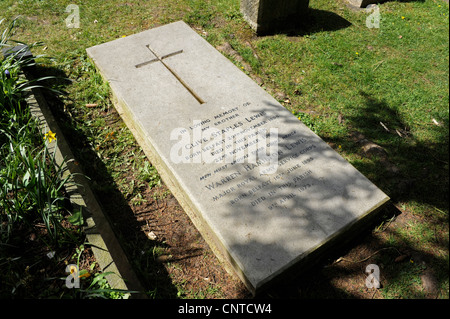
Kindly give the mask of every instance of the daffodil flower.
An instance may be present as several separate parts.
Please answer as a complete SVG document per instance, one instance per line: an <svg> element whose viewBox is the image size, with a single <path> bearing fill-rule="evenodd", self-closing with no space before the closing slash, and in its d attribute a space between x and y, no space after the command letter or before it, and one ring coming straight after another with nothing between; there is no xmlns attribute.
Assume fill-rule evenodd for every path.
<svg viewBox="0 0 450 319"><path fill-rule="evenodd" d="M78 272L77 267L71 265L70 268L70 273L72 274L76 273L75 274Z"/></svg>
<svg viewBox="0 0 450 319"><path fill-rule="evenodd" d="M87 278L91 276L89 272L87 272L78 276L80 277L78 278Z"/></svg>
<svg viewBox="0 0 450 319"><path fill-rule="evenodd" d="M44 140L48 139L49 143L50 143L54 140L56 140L56 134L54 133L50 130L49 132L45 134Z"/></svg>

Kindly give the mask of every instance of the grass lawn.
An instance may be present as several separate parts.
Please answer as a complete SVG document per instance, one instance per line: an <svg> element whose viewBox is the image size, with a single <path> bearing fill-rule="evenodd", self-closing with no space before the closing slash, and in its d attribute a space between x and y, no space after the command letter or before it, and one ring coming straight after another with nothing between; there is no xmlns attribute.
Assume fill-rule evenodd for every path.
<svg viewBox="0 0 450 319"><path fill-rule="evenodd" d="M93 188L110 213L112 222L151 298L216 298L240 296L229 279L213 284L210 276L195 273L194 266L174 260L173 238L155 242L145 237L151 227L142 212L152 206L156 211L180 210L173 198L114 110L108 88L87 57L86 48L178 20L184 20L276 98L388 195L401 214L397 216L389 214L371 231L306 276L289 287L269 292L269 297L312 298L449 298L448 259L449 234L448 213L449 168L448 159L449 125L449 5L442 0L390 1L380 5L380 28L368 28L365 23L369 13L350 9L344 1L310 0L311 16L304 28L260 37L256 36L240 15L238 0L183 0L179 1L141 0L82 1L70 0L1 0L0 17L10 21L17 18L15 39L28 43L43 41L45 46L37 48L34 55L45 54L54 59L43 60L42 73L63 76L71 80L56 83L67 95L49 98L86 173L93 180ZM364 268L370 263L380 265L382 288L375 291L366 288ZM67 28L65 21L70 13L64 11L69 4L79 4L80 28ZM214 258L205 252L196 257L200 264ZM165 218L156 214L151 218Z"/></svg>

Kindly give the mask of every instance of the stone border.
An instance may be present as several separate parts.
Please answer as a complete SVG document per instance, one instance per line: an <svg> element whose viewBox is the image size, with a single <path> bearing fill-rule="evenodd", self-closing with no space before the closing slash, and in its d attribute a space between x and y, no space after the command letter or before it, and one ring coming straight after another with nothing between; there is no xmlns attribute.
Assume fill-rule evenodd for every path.
<svg viewBox="0 0 450 319"><path fill-rule="evenodd" d="M98 263L103 272L112 272L113 274L105 276L112 289L121 289L135 292L136 293L127 294L129 298L136 298L145 299L147 298L142 287L114 233L108 220L90 187L88 180L83 173L81 168L77 162L42 93L40 88L33 88L30 95L26 100L32 115L40 121L41 132L44 134L50 130L56 134L56 142L49 144L48 149L51 154L55 153L55 161L63 170L63 178L71 175L65 188L69 196L70 201L75 210L81 209L85 222L83 229L88 241L92 246L91 248ZM25 76L30 79L32 78L31 72L24 70Z"/></svg>

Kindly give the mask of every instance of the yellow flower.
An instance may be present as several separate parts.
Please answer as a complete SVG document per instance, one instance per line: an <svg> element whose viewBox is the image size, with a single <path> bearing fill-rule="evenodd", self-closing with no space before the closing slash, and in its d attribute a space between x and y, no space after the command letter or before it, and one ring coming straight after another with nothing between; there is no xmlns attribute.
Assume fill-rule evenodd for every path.
<svg viewBox="0 0 450 319"><path fill-rule="evenodd" d="M73 274L75 273L76 275L77 271L77 267L76 267L72 265L70 267L70 273Z"/></svg>
<svg viewBox="0 0 450 319"><path fill-rule="evenodd" d="M356 52L356 55L359 55L359 52Z"/></svg>
<svg viewBox="0 0 450 319"><path fill-rule="evenodd" d="M50 143L54 140L56 140L56 134L54 133L50 130L49 132L45 134L44 140L47 139L48 139L49 143Z"/></svg>
<svg viewBox="0 0 450 319"><path fill-rule="evenodd" d="M405 17L403 16L400 18L405 19Z"/></svg>
<svg viewBox="0 0 450 319"><path fill-rule="evenodd" d="M111 139L116 139L114 130L113 132L107 133L106 138L105 136L105 141L107 141Z"/></svg>
<svg viewBox="0 0 450 319"><path fill-rule="evenodd" d="M89 272L87 272L81 275L79 275L79 278L84 278L82 277L87 278L91 276Z"/></svg>

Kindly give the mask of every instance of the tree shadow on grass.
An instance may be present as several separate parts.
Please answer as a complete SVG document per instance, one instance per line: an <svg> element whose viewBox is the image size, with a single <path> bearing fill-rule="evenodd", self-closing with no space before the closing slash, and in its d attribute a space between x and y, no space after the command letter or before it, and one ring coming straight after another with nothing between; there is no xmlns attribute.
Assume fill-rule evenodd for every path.
<svg viewBox="0 0 450 319"><path fill-rule="evenodd" d="M257 297L264 298L331 298L335 299L348 298L382 298L386 297L419 298L442 298L442 284L448 280L446 257L441 252L448 252L448 239L443 238L439 228L448 224L448 215L424 211L423 215L399 211L393 204L389 204L378 218L366 226L359 236L351 238L348 242L340 242L320 258L303 269L292 268L279 283L270 287ZM361 92L364 102L354 114L346 117L347 125L366 139L379 143L379 153L363 149L359 138L330 139L327 141L341 145L362 157L370 156L373 160L357 162L354 166L391 197L393 202L411 202L427 204L444 212L448 207L448 121L441 126L433 127L436 142L428 143L417 141L397 111L386 102ZM364 284L367 277L365 270L368 264L380 265L383 291L371 290ZM434 239L424 236L415 237L405 236L405 226L401 223L419 225L436 225L434 232ZM275 259L289 254L284 247L273 248L271 244L255 241L251 243L260 251L277 251ZM259 212L248 207L234 207L236 212L246 211L250 215L253 223L260 218ZM293 231L297 224L295 219L291 216L289 225L281 231L287 233ZM307 221L312 222L323 213L316 209L308 216ZM291 207L307 207L309 201L296 201ZM245 251L248 247L237 243L233 249ZM338 185L352 185L349 181L344 178L338 181ZM313 194L321 194L326 202L326 192L325 188ZM381 231L374 229L386 222L388 226L383 226ZM427 282L436 287L428 292ZM237 214L229 214L232 219L239 218ZM290 124L291 118L286 116L285 122ZM387 132L380 122L391 129ZM346 206L335 208L346 210ZM336 263L342 256L346 258ZM423 245L414 241L423 241ZM279 146L282 150L284 141Z"/></svg>
<svg viewBox="0 0 450 319"><path fill-rule="evenodd" d="M336 14L335 12L309 8L308 14L297 18L287 19L274 31L262 33L263 36L270 36L276 34L285 34L292 37L299 36L311 35L315 33L327 31L337 31L348 27L352 25L349 21Z"/></svg>
<svg viewBox="0 0 450 319"><path fill-rule="evenodd" d="M385 295L389 298L440 298L444 284L448 281L448 262L442 252L448 252L448 238L443 237L440 228L448 226L448 214L426 211L416 214L406 211L402 213L391 204L390 209L384 213L384 220L396 216L395 220L379 232L367 233L363 236L333 251L330 255L293 282L284 284L268 292L269 296L279 298L294 296L300 298L381 298ZM448 211L448 147L449 133L447 120L440 126L431 126L435 137L433 144L417 141L397 111L386 102L361 91L361 95L365 101L354 115L346 117L347 125L357 133L351 138L341 139L327 139L328 142L338 145L362 157L372 157L372 161L352 164L388 194L393 202L413 202L431 206L442 212ZM366 274L365 267L370 264L382 265L381 274L382 291L369 290L365 285ZM433 225L427 230L433 238L424 238L424 246L412 241L405 233L408 225ZM383 151L374 153L366 152L361 146L361 139L353 137L362 135L365 141L375 141ZM335 263L342 255L346 259ZM380 123L384 123L389 130L388 132ZM379 226L375 223L372 228Z"/></svg>
<svg viewBox="0 0 450 319"><path fill-rule="evenodd" d="M448 161L449 124L448 119L444 119L444 123L440 125L429 124L430 130L433 135L434 142L424 142L414 137L413 133L399 114L387 101L380 100L362 91L359 93L366 101L354 115L347 116L348 125L368 139L380 145L385 152L384 156L379 156L377 160L373 160L373 167L363 166L358 168L367 175L379 176L377 183L381 188L386 190L394 201L412 201L429 204L441 210L448 210L448 192L449 188ZM387 161L399 169L393 172L388 170ZM367 156L363 151L362 156ZM346 141L351 143L355 141Z"/></svg>
<svg viewBox="0 0 450 319"><path fill-rule="evenodd" d="M428 299L445 298L445 284L448 280L448 261L444 255L438 254L426 247L417 247L397 229L404 223L415 222L409 214L402 214L391 204L384 209L383 218L395 216L395 221L384 226L384 228L378 229L381 219L375 220L358 236L336 246L309 268L298 270L265 291L256 298L291 299L328 299L389 299L393 298L410 299ZM368 275L367 268L370 264L379 267L380 290L367 285ZM435 245L436 250L448 251L448 238L441 238ZM446 219L437 218L437 222L447 223ZM393 243L387 244L385 238L389 238Z"/></svg>

